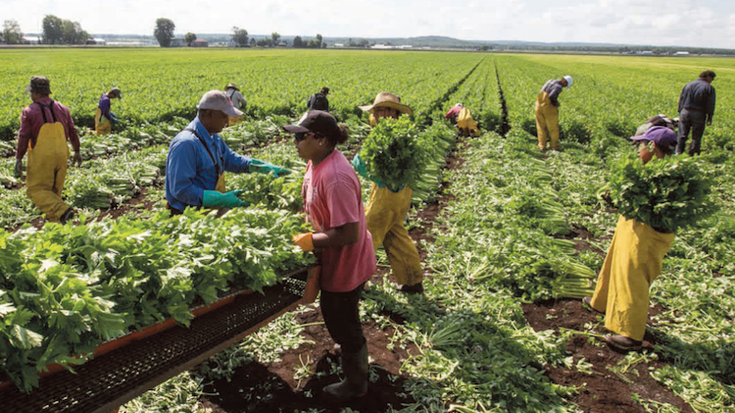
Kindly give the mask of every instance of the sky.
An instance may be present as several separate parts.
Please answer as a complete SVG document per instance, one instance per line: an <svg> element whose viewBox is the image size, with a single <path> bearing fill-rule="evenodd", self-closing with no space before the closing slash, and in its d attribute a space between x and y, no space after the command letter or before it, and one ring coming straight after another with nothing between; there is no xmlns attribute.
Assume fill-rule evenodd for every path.
<svg viewBox="0 0 735 413"><path fill-rule="evenodd" d="M509 0L460 1L434 0L281 0L277 1L221 0L216 1L188 0L0 0L0 20L16 19L25 33L40 32L43 17L48 14L79 22L84 30L92 34L152 34L157 17L165 17L175 22L177 34L192 32L205 39L205 33L229 33L234 25L245 29L252 34L271 34L313 36L318 32L325 37L411 37L433 35L447 36L465 40L512 40L550 42L579 42L671 46L708 47L735 49L735 0L587 0Z"/></svg>

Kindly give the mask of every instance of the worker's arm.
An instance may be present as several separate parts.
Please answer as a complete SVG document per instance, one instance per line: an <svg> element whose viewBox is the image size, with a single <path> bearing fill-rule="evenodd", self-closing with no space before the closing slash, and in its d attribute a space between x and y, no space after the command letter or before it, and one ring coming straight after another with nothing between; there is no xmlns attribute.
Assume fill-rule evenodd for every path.
<svg viewBox="0 0 735 413"><path fill-rule="evenodd" d="M313 243L315 248L337 248L352 245L358 242L359 236L360 222L354 222L345 224L339 227L333 228L325 232L317 233L313 233Z"/></svg>
<svg viewBox="0 0 735 413"><path fill-rule="evenodd" d="M252 161L252 158L238 154L231 150L221 138L216 140L218 146L219 152L223 154L224 166L224 170L228 172L241 173L249 172L249 167Z"/></svg>
<svg viewBox="0 0 735 413"><path fill-rule="evenodd" d="M21 116L20 128L18 132L18 142L16 150L16 159L21 160L23 159L27 151L31 137L32 131L32 125L29 117L31 108L30 106L23 109Z"/></svg>
<svg viewBox="0 0 735 413"><path fill-rule="evenodd" d="M710 91L706 105L707 123L709 125L711 125L714 113L716 100L715 88L710 86Z"/></svg>
<svg viewBox="0 0 735 413"><path fill-rule="evenodd" d="M561 92L562 92L563 88L560 83L556 83L550 88L550 92L548 94L549 99L552 103L552 104L557 107L561 105L558 101L558 97Z"/></svg>

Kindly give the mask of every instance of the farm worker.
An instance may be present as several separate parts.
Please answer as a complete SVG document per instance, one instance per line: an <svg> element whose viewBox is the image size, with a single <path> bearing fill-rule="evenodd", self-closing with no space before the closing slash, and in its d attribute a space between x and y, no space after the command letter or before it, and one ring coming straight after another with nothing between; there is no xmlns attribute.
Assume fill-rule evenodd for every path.
<svg viewBox="0 0 735 413"><path fill-rule="evenodd" d="M663 114L659 114L650 118L636 130L635 136L643 135L646 131L652 127L657 126L663 126L675 131L675 121Z"/></svg>
<svg viewBox="0 0 735 413"><path fill-rule="evenodd" d="M367 229L361 194L361 187L357 175L341 151L335 149L336 145L347 141L348 137L346 126L338 126L336 119L325 111L308 111L297 125L288 125L283 128L288 132L293 133L298 156L308 162L303 183L304 210L308 221L313 225L314 231L293 236L295 243L305 251L314 251L321 265L320 290L320 306L327 329L336 343L341 346L342 367L345 379L338 383L326 386L323 391L331 398L341 401L362 396L367 392L368 380L368 351L359 316L359 299L365 283L376 271L376 262L371 235Z"/></svg>
<svg viewBox="0 0 735 413"><path fill-rule="evenodd" d="M82 162L79 138L68 108L60 103L51 100L50 80L41 76L33 76L25 90L31 93L32 104L22 110L16 155L15 174L19 178L22 174L22 161L27 151L28 155L26 192L31 201L45 214L47 221L65 223L72 219L75 213L73 209L61 199L69 155L67 141L71 143L74 153L72 163L80 166Z"/></svg>
<svg viewBox="0 0 735 413"><path fill-rule="evenodd" d="M445 119L449 119L452 123L456 125L460 132L460 136L470 136L474 135L479 136L479 129L477 128L478 122L473 120L470 110L464 107L461 103L457 103L444 115Z"/></svg>
<svg viewBox="0 0 735 413"><path fill-rule="evenodd" d="M234 83L229 83L225 89L225 94L229 97L234 107L242 111L246 108L247 104L246 100L237 87ZM228 126L232 126L241 121L242 117L228 117Z"/></svg>
<svg viewBox="0 0 735 413"><path fill-rule="evenodd" d="M564 87L570 89L573 82L572 76L567 75L559 79L551 79L544 84L536 99L535 112L539 148L543 151L546 151L547 137L547 129L550 140L550 148L554 150L559 150L559 135L558 108L560 105L558 98Z"/></svg>
<svg viewBox="0 0 735 413"><path fill-rule="evenodd" d="M239 191L225 191L224 171L238 173L249 172L272 173L276 176L292 173L291 171L262 161L234 153L218 135L228 123L228 117L238 117L243 113L232 106L231 101L223 91L213 90L204 94L197 107L198 115L189 125L172 140L168 153L165 182L167 205L173 215L181 214L187 206L195 207L228 208L247 206L248 203L238 198Z"/></svg>
<svg viewBox="0 0 735 413"><path fill-rule="evenodd" d="M652 283L661 272L664 257L674 240L675 235L670 230L662 228L654 228L644 223L621 216L619 220L609 249L598 278L594 296L583 298L583 302L599 312L605 314L605 327L617 335L606 335L605 339L611 347L625 351L636 351L640 349L645 332L649 305L649 290ZM675 132L668 128L660 126L656 126L647 130L644 135L630 138L639 143L639 155L644 164L648 162L655 156L658 160L665 156L673 154L677 139Z"/></svg>
<svg viewBox="0 0 735 413"><path fill-rule="evenodd" d="M705 124L711 126L715 107L716 96L714 87L711 84L717 75L711 70L701 72L698 79L687 84L682 90L678 101L679 121L679 131L678 142L676 150L676 154L682 154L686 148L686 141L691 130L692 137L692 141L688 151L690 155L700 154L701 150L701 141L705 128Z"/></svg>
<svg viewBox="0 0 735 413"><path fill-rule="evenodd" d="M115 87L108 92L101 95L95 115L95 130L97 134L102 135L110 134L113 125L119 123L115 115L111 110L111 99L121 98L121 91L119 88Z"/></svg>
<svg viewBox="0 0 735 413"><path fill-rule="evenodd" d="M399 285L398 290L406 293L423 293L423 271L417 249L404 226L406 216L410 208L412 189L406 186L391 189L382 184L373 182L366 212L367 227L372 236L373 246L375 250L382 244L386 252L394 276ZM412 114L411 108L401 103L399 97L391 93L382 92L377 95L372 105L360 106L362 110L370 113L371 126L376 126L381 118L397 118L402 114ZM369 179L365 166L358 154L353 160L353 165L359 173Z"/></svg>
<svg viewBox="0 0 735 413"><path fill-rule="evenodd" d="M320 91L310 96L307 102L307 106L308 110L317 110L329 112L329 102L327 96L329 93L329 87L322 87Z"/></svg>

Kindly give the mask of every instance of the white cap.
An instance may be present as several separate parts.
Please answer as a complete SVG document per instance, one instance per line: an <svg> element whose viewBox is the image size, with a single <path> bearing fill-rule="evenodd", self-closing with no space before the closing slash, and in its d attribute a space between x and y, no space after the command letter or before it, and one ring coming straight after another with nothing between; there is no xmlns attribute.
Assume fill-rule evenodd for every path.
<svg viewBox="0 0 735 413"><path fill-rule="evenodd" d="M243 115L243 112L234 107L229 97L224 92L217 90L212 90L205 93L197 106L197 110L217 110L222 112L231 117L238 117Z"/></svg>
<svg viewBox="0 0 735 413"><path fill-rule="evenodd" d="M455 106L459 107L463 107L462 103L459 103L455 104Z"/></svg>
<svg viewBox="0 0 735 413"><path fill-rule="evenodd" d="M571 76L569 75L563 76L563 78L565 81L566 79L567 85L566 87L570 90L573 83L573 80Z"/></svg>

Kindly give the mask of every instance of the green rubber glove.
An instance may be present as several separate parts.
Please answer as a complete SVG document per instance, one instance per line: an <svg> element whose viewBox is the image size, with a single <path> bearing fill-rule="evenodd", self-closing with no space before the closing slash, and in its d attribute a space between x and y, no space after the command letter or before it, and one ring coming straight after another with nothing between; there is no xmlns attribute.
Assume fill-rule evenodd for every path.
<svg viewBox="0 0 735 413"><path fill-rule="evenodd" d="M267 174L272 172L276 179L280 175L287 175L292 173L292 171L288 169L284 168L256 159L252 159L249 167L251 171L256 172Z"/></svg>
<svg viewBox="0 0 735 413"><path fill-rule="evenodd" d="M244 191L240 190L236 190L223 193L212 190L203 190L203 200L202 207L226 208L230 208L248 206L249 203L238 198L238 195Z"/></svg>
<svg viewBox="0 0 735 413"><path fill-rule="evenodd" d="M366 179L371 179L367 170L367 168L364 162L358 152L353 159L352 164L352 165L358 174Z"/></svg>

